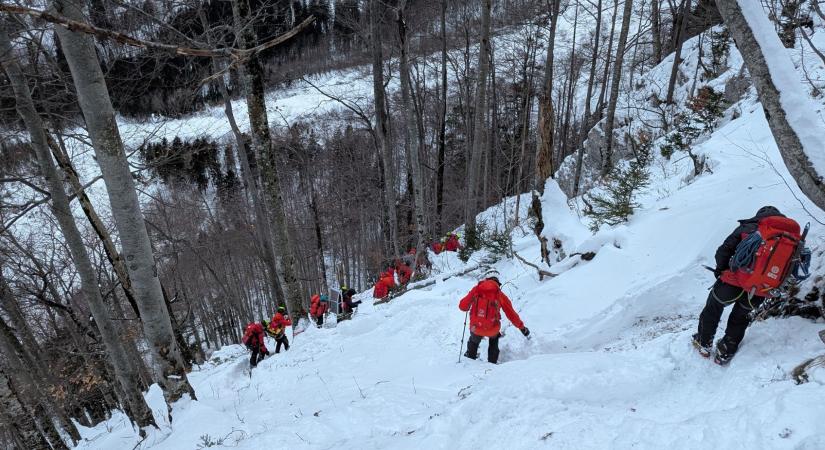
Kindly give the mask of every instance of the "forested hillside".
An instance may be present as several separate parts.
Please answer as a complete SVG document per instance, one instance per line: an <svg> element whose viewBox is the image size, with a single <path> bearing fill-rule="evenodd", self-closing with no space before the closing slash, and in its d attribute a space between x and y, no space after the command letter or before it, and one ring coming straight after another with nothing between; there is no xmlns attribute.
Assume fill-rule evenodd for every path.
<svg viewBox="0 0 825 450"><path fill-rule="evenodd" d="M823 349L815 335L825 307L821 291L824 145L825 6L814 0L185 0L55 0L0 3L0 402L0 445L17 448L201 448L219 446L254 448L281 438L284 446L315 448L471 448L552 446L578 448L735 446L817 448L825 437L811 425L823 417L811 399L822 386L821 357L799 365ZM722 369L694 361L690 341L714 274L736 271L713 254L737 224L768 204L809 231L774 290L747 293L753 325L736 360ZM526 326L506 316L498 366L454 357L466 348L461 313L455 306L478 281L495 278ZM290 340L289 350L257 362L248 324L262 323L268 351ZM760 410L760 399L791 415L772 424ZM682 409L672 414L659 403Z"/></svg>

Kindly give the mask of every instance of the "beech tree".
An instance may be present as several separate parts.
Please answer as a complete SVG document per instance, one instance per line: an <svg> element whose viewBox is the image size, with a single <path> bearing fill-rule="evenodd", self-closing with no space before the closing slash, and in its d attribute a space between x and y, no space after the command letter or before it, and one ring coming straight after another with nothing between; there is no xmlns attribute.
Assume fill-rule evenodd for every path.
<svg viewBox="0 0 825 450"><path fill-rule="evenodd" d="M89 35L72 31L57 25L56 30L72 75L78 99L103 177L135 295L141 314L145 336L153 351L153 358L158 372L156 378L163 390L171 412L171 403L187 394L194 399L195 393L188 381L183 361L176 341L156 270L153 252L117 124L114 111L97 57L93 41ZM80 5L71 0L56 0L52 6L62 15L78 22L85 22Z"/></svg>
<svg viewBox="0 0 825 450"><path fill-rule="evenodd" d="M790 173L803 193L820 208L825 209L825 186L822 173L823 167L815 164L815 160L820 160L823 147L822 128L797 77L793 63L761 6L745 0L716 0L717 6L744 60L755 86L767 120L781 155Z"/></svg>

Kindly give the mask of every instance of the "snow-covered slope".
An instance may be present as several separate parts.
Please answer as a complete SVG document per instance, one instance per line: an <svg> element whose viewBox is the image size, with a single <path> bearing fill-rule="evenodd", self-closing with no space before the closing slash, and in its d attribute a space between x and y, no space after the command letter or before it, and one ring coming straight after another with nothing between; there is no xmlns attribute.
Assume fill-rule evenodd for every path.
<svg viewBox="0 0 825 450"><path fill-rule="evenodd" d="M139 448L184 449L218 443L235 448L620 448L825 448L823 393L825 370L812 371L810 384L795 385L788 372L802 360L825 351L815 332L823 326L798 318L760 322L751 327L737 357L725 369L697 356L689 341L712 280L700 264L710 262L716 246L740 218L751 216L758 207L769 203L802 222L810 220L803 207L821 219L824 215L800 195L782 164L759 105L750 97L739 105L742 115L716 131L701 147L712 160L713 172L677 189L672 186L691 168L675 164L646 191L642 208L628 224L591 235L552 180L543 199L549 236L560 238L568 255L579 250L598 250L595 259L577 265L558 263L560 276L539 283L533 269L509 258L496 263L506 291L534 337L529 342L507 324L500 365L458 358L464 318L456 303L475 283L479 272L447 279L374 308L367 300L354 319L332 328L309 330L297 336L289 352L268 358L247 376L248 356L241 346L226 347L213 356L221 361L205 365L190 375L200 401L174 404L174 422L150 432ZM88 439L80 448L132 448L139 439L121 415L82 434ZM538 259L536 238L515 230L514 250L529 260ZM433 258L441 272L455 272L465 266L450 253ZM824 229L814 221L809 243L823 249ZM149 396L158 412L166 408L155 390ZM494 220L505 209L496 206L482 216Z"/></svg>

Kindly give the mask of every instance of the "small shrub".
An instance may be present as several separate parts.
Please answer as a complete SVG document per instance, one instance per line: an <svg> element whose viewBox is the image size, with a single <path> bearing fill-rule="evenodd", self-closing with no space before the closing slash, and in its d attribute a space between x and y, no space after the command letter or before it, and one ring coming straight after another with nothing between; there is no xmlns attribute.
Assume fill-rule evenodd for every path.
<svg viewBox="0 0 825 450"><path fill-rule="evenodd" d="M596 232L602 224L615 225L626 222L640 205L635 200L640 191L649 185L649 172L647 168L651 144L649 140L629 138L637 155L635 159L625 166L617 166L612 172L608 182L604 187L604 193L588 194L583 197L586 206L585 214L592 219L591 230Z"/></svg>
<svg viewBox="0 0 825 450"><path fill-rule="evenodd" d="M689 100L687 105L688 111L678 115L675 122L677 127L664 138L664 142L659 149L661 155L668 159L677 152L686 152L694 164L694 175L697 176L705 170L705 157L697 155L692 151L693 144L702 135L712 132L726 107L723 94L708 86L702 86L694 97Z"/></svg>

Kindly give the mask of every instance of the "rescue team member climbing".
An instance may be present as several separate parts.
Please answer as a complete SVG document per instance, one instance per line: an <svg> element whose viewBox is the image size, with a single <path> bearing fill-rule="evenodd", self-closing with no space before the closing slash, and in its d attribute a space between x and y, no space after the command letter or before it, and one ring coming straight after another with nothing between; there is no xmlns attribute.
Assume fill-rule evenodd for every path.
<svg viewBox="0 0 825 450"><path fill-rule="evenodd" d="M489 341L488 346L488 361L493 364L497 363L499 355L499 342L501 326L501 309L503 309L506 316L514 326L520 330L525 337L529 336L530 331L523 323L514 309L510 300L502 291L497 271L491 270L486 273L483 280L478 283L459 303L459 310L468 311L470 318L470 337L468 341L467 350L464 356L475 360L478 356L478 348L482 339L486 337Z"/></svg>
<svg viewBox="0 0 825 450"><path fill-rule="evenodd" d="M276 347L275 354L280 353L281 346L283 345L285 350L289 351L289 342L285 332L286 327L292 325L291 319L285 315L286 311L283 306L279 306L276 313L272 318L266 330L269 335L275 338L276 342Z"/></svg>
<svg viewBox="0 0 825 450"><path fill-rule="evenodd" d="M320 328L323 326L324 318L325 314L329 308L328 300L328 296L326 294L320 295L316 294L311 297L310 315L316 323L317 327Z"/></svg>
<svg viewBox="0 0 825 450"><path fill-rule="evenodd" d="M250 364L253 368L270 353L265 346L264 338L265 320L260 323L255 322L248 324L242 338L242 342L251 353Z"/></svg>
<svg viewBox="0 0 825 450"><path fill-rule="evenodd" d="M739 225L725 240L715 253L716 267L713 271L717 279L711 290L705 306L700 315L697 333L693 335L693 344L702 356L709 357L713 351L713 341L725 306L733 305L723 337L717 342L714 361L721 365L727 364L737 351L751 319L750 313L764 301L766 296L772 296L796 268L800 255L804 250L804 236L797 222L782 215L778 209L772 206L763 206L752 218L739 221ZM803 261L804 269L807 273L807 263ZM805 256L809 258L809 251Z"/></svg>

